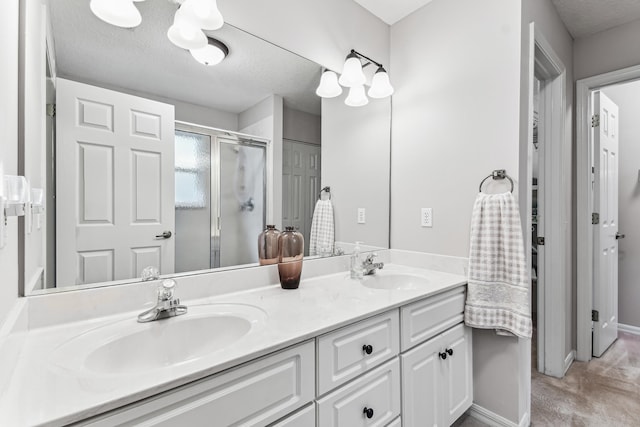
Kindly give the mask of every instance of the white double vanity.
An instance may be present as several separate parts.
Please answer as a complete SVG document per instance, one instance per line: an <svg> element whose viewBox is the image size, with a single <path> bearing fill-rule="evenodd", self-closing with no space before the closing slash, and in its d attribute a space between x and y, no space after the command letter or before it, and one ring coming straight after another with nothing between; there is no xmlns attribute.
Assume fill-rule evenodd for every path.
<svg viewBox="0 0 640 427"><path fill-rule="evenodd" d="M325 427L450 425L470 407L473 401L471 332L462 322L467 277L442 271L465 271L447 269L423 254L381 251L385 268L361 280L349 279L346 256L305 261L303 280L298 290L282 290L278 284L275 266L222 272L178 278L176 293L188 308L187 315L146 323L137 323L136 315L151 305L158 281L33 297L21 302L1 337L0 406L4 425L57 425L234 426ZM32 402L25 411L24 402Z"/></svg>

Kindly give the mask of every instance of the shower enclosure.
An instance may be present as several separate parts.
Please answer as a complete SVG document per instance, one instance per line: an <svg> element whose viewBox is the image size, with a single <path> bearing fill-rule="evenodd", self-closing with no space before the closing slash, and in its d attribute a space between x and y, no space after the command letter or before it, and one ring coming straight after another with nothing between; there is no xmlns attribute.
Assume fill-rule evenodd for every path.
<svg viewBox="0 0 640 427"><path fill-rule="evenodd" d="M215 129L176 122L175 144L175 272L183 272L254 263L258 261L256 238L265 227L266 205L266 142L245 138Z"/></svg>

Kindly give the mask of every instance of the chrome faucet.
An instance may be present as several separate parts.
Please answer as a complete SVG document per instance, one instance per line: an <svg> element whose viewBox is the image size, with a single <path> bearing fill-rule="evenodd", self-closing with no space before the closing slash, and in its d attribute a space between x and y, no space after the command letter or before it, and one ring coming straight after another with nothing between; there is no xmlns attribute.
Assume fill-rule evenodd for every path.
<svg viewBox="0 0 640 427"><path fill-rule="evenodd" d="M377 255L376 253L372 253L367 256L363 262L362 267L363 271L363 275L371 275L375 274L376 270L384 268L384 263L380 262L376 263L373 262Z"/></svg>
<svg viewBox="0 0 640 427"><path fill-rule="evenodd" d="M174 290L176 283L174 279L164 279L161 283L157 290L157 302L155 306L148 310L138 315L138 322L143 323L180 315L186 314L188 308L184 305L181 305L179 299L174 297Z"/></svg>

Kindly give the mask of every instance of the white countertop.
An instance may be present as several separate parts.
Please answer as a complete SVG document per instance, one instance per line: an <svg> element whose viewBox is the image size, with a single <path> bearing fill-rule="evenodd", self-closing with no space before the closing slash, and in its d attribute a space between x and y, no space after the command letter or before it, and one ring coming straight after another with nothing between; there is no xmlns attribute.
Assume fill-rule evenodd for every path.
<svg viewBox="0 0 640 427"><path fill-rule="evenodd" d="M71 369L52 362L51 356L60 345L81 334L116 322L131 321L131 328L136 328L136 316L141 310L93 319L34 329L5 341L0 350L5 355L12 351L20 351L14 366L0 365L0 378L9 379L0 398L0 425L14 426L49 425L63 425L114 409L221 371L294 344L299 343L345 325L371 316L465 284L468 280L461 275L389 264L385 266L384 272L396 270L423 276L429 279L430 284L419 289L405 290L380 290L364 287L358 281L349 279L346 272L303 280L298 290L284 290L278 285L183 302L187 306L206 304L248 304L262 309L267 317L264 326L224 349L180 365L153 371L123 375L89 372L81 366Z"/></svg>

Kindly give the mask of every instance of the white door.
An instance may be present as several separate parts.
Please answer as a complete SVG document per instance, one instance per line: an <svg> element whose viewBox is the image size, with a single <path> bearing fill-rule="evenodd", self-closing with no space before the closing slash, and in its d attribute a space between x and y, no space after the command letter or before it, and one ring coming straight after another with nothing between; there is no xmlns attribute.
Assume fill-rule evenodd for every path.
<svg viewBox="0 0 640 427"><path fill-rule="evenodd" d="M57 284L61 286L137 278L146 266L156 266L162 274L174 273L174 239L168 235L174 232L174 107L142 98L58 78L57 83L57 152L56 196Z"/></svg>
<svg viewBox="0 0 640 427"><path fill-rule="evenodd" d="M599 221L594 230L594 280L593 293L594 309L598 314L598 320L593 322L593 356L600 357L617 338L618 308L618 244L617 240L618 222L618 107L601 92L594 92L594 112L599 115L599 125L594 127L594 207L599 216Z"/></svg>
<svg viewBox="0 0 640 427"><path fill-rule="evenodd" d="M320 152L320 146L288 140L283 140L283 226L292 226L299 230L305 237L305 254L309 254L309 247L311 223L317 198L320 191Z"/></svg>

